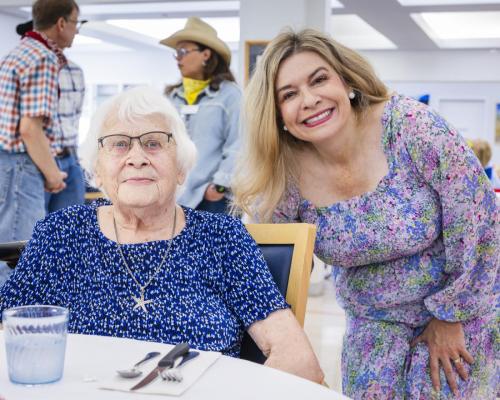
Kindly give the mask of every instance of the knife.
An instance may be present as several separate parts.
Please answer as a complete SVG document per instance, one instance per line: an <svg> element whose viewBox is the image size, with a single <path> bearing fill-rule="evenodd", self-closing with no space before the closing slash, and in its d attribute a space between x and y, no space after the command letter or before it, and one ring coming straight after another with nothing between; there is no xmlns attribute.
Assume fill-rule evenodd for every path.
<svg viewBox="0 0 500 400"><path fill-rule="evenodd" d="M166 369L173 367L175 360L179 357L183 356L189 352L189 344L184 342L178 344L171 350L160 360L155 368L146 376L138 383L130 389L131 391L139 389L147 385L153 381L160 376L160 373Z"/></svg>

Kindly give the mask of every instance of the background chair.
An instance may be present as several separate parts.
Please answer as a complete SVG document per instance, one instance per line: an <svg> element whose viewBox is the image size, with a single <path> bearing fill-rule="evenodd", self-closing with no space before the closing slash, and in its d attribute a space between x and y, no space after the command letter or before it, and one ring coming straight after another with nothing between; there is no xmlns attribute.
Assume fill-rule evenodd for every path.
<svg viewBox="0 0 500 400"><path fill-rule="evenodd" d="M297 223L295 224L247 224L246 228L260 247L273 277L280 291L290 305L293 312L299 323L303 327L304 323L310 275L312 267L312 261L316 231L316 226L309 224ZM240 358L256 362L261 364L265 362L266 358L249 335L245 332L242 344Z"/></svg>
<svg viewBox="0 0 500 400"><path fill-rule="evenodd" d="M14 268L18 261L25 246L28 241L17 241L13 242L0 243L0 261L4 261L10 266L8 267Z"/></svg>

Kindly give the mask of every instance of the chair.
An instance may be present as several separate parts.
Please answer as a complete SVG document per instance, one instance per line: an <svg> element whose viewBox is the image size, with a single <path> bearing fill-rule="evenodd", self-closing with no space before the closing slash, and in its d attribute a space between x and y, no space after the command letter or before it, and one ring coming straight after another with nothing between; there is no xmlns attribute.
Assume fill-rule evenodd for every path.
<svg viewBox="0 0 500 400"><path fill-rule="evenodd" d="M303 328L305 316L310 275L312 267L312 261L316 229L314 225L302 223L292 224L247 224L246 228L257 243L262 251L272 275L280 291L286 299L299 323ZM244 359L262 364L266 359L251 337L246 332L243 338L240 357Z"/></svg>
<svg viewBox="0 0 500 400"><path fill-rule="evenodd" d="M85 203L91 203L91 202L100 198L104 198L105 197L103 193L99 191L89 191L85 193Z"/></svg>
<svg viewBox="0 0 500 400"><path fill-rule="evenodd" d="M28 241L16 241L12 242L0 243L0 261L6 262L9 267L14 268L16 265L27 242Z"/></svg>

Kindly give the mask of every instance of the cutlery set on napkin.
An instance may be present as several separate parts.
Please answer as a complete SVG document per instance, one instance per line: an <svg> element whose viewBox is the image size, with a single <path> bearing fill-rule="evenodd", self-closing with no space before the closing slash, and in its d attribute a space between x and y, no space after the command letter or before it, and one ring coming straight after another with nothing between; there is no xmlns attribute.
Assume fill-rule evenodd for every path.
<svg viewBox="0 0 500 400"><path fill-rule="evenodd" d="M144 377L139 376L134 379L126 378L120 373L121 376L116 376L100 385L100 389L163 395L170 395L179 396L200 378L203 373L219 358L220 353L216 352L196 351L190 351L188 343L181 343L174 346L164 357L159 360L156 367L152 370ZM196 361L186 363L194 358Z"/></svg>

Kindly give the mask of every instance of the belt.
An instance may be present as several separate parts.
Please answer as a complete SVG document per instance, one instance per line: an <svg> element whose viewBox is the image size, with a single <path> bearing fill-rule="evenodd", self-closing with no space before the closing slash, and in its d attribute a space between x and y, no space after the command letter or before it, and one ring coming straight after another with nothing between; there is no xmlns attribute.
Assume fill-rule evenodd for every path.
<svg viewBox="0 0 500 400"><path fill-rule="evenodd" d="M60 152L56 154L56 157L59 158L64 158L72 155L75 156L77 155L75 147L64 147Z"/></svg>

